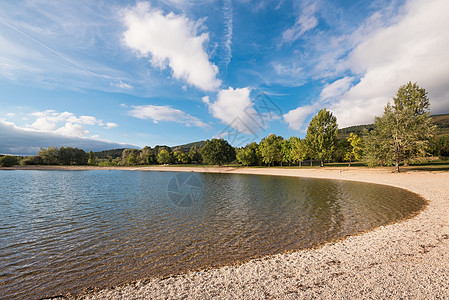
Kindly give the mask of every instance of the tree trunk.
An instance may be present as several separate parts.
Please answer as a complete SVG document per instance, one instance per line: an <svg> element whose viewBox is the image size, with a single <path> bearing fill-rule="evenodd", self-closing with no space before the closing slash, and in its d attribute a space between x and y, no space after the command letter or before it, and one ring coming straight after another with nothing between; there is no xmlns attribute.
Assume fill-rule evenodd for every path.
<svg viewBox="0 0 449 300"><path fill-rule="evenodd" d="M281 168L283 166L283 162L281 160L280 164Z"/></svg>
<svg viewBox="0 0 449 300"><path fill-rule="evenodd" d="M299 167L302 167L302 161L299 161Z"/></svg>
<svg viewBox="0 0 449 300"><path fill-rule="evenodd" d="M310 164L311 168L313 165L313 161L314 160L310 159Z"/></svg>
<svg viewBox="0 0 449 300"><path fill-rule="evenodd" d="M397 159L395 163L396 172L399 173L400 172L399 169L399 162Z"/></svg>
<svg viewBox="0 0 449 300"><path fill-rule="evenodd" d="M351 165L351 159L350 157L349 164L349 168Z"/></svg>

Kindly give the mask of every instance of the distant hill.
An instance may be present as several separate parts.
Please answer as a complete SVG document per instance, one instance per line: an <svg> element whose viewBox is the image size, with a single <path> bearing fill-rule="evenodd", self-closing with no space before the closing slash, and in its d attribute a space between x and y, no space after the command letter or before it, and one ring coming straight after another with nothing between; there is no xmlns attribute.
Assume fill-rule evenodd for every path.
<svg viewBox="0 0 449 300"><path fill-rule="evenodd" d="M449 135L449 114L443 114L439 115L436 115L432 116L433 121L434 123L437 127L436 131L436 135Z"/></svg>
<svg viewBox="0 0 449 300"><path fill-rule="evenodd" d="M449 135L449 114L443 114L439 115L432 115L431 118L434 124L437 126L436 133L437 136L442 135ZM348 127L340 129L339 128L338 137L340 139L346 139L350 134L351 133L355 133L360 136L363 130L364 129L368 129L366 130L370 131L374 128L374 124L368 124L366 125L360 125Z"/></svg>
<svg viewBox="0 0 449 300"><path fill-rule="evenodd" d="M122 155L123 150L127 149L125 148L118 148L120 149L103 150L105 151L94 152L95 156L100 159L106 159L110 158L114 159L118 157L121 157Z"/></svg>
<svg viewBox="0 0 449 300"><path fill-rule="evenodd" d="M205 141L196 141L198 142L193 142L186 144L175 146L171 147L171 149L174 149L178 147L182 147L185 151L189 151L190 149L191 148L195 146L198 148L199 148L205 145Z"/></svg>
<svg viewBox="0 0 449 300"><path fill-rule="evenodd" d="M347 139L345 138L349 137L350 133L354 133L360 136L361 135L362 135L363 130L366 129L369 131L373 130L374 128L374 124L369 124L367 125L360 125L352 126L344 128L338 130L338 138L341 139Z"/></svg>

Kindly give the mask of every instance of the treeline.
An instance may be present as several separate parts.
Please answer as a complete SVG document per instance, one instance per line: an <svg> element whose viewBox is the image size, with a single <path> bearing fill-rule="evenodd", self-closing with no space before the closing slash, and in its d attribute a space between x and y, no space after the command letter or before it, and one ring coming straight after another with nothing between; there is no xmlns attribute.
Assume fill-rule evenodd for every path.
<svg viewBox="0 0 449 300"><path fill-rule="evenodd" d="M93 153L91 150L88 154L82 149L67 147L41 149L37 156L26 157L22 158L11 156L0 157L0 166L10 166L19 163L23 165L87 165L110 166L129 166L163 164L195 164L218 165L237 163L247 166L268 166L301 165L306 162L312 165L315 160L322 166L328 161L338 162L347 161L350 166L353 161L361 161L369 166L388 165L395 165L398 171L400 162L406 165L412 162L417 163L425 160L430 154L446 161L449 157L449 135L434 136L435 128L429 115L430 103L425 89L410 82L400 87L392 103L387 105L382 116L375 118L374 124L367 127L355 126L343 133L347 138L342 137L342 131L338 129L336 117L324 108L310 121L305 138L293 137L285 139L272 133L258 143L254 142L241 148L234 148L224 139L214 139L199 143L192 143L190 148L185 145L173 149L167 146L145 147L141 149L117 149Z"/></svg>

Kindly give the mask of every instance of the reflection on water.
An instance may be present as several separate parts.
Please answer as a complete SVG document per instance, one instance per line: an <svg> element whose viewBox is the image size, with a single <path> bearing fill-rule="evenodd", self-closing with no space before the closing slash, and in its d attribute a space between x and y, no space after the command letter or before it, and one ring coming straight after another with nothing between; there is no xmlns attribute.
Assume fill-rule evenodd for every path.
<svg viewBox="0 0 449 300"><path fill-rule="evenodd" d="M424 201L413 193L390 187L364 183L298 178L227 174L198 174L202 189L201 200L191 207L175 206L167 191L171 179L178 173L166 172L99 171L22 171L0 172L0 298L34 298L67 293L79 293L89 288L112 286L151 276L166 276L196 269L218 266L285 251L305 248L407 217L422 208Z"/></svg>

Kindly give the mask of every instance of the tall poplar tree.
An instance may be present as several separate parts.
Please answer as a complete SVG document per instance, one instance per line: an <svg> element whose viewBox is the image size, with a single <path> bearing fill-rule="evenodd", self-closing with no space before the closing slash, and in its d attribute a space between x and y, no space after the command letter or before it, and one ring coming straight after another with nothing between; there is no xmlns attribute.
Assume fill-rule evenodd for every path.
<svg viewBox="0 0 449 300"><path fill-rule="evenodd" d="M406 165L410 159L425 156L429 141L433 137L434 126L431 121L429 113L430 102L426 90L418 86L418 84L409 82L399 88L396 95L393 99L393 104L388 103L384 109L384 114L380 117L376 117L374 122L375 128L367 137L368 147L367 149L369 157L394 163L398 173L399 171L399 165L403 160Z"/></svg>
<svg viewBox="0 0 449 300"><path fill-rule="evenodd" d="M311 159L319 159L321 163L321 166L323 166L323 161L331 158L337 138L338 129L336 117L329 111L325 109L321 109L318 114L314 116L309 125L307 130L307 134L305 140L311 155Z"/></svg>

